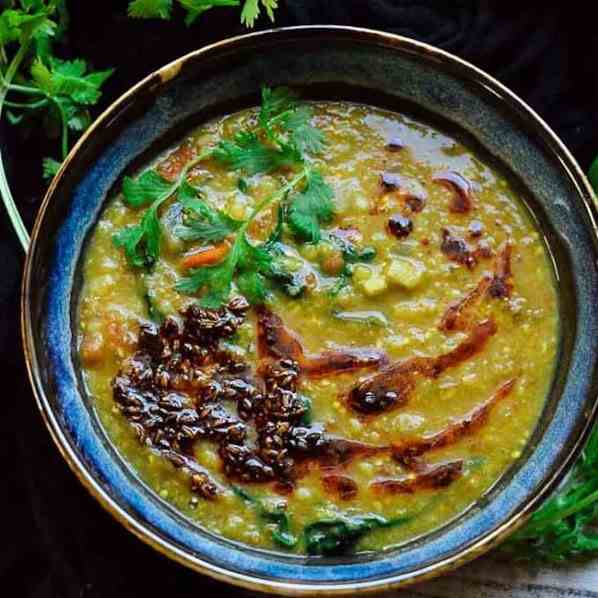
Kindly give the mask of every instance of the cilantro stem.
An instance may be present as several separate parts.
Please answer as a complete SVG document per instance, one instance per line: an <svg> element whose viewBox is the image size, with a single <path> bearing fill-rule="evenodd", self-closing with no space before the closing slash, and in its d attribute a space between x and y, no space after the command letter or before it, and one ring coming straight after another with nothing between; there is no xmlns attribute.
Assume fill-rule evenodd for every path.
<svg viewBox="0 0 598 598"><path fill-rule="evenodd" d="M533 521L522 532L518 532L512 537L518 540L536 537L538 527L543 528L558 521L561 521L569 517L582 510L594 502L598 500L598 489L583 499L577 502L567 509L558 512L553 516L543 520L534 525Z"/></svg>
<svg viewBox="0 0 598 598"><path fill-rule="evenodd" d="M301 173L288 182L278 190L267 197L255 206L248 219L241 228L242 231L245 231L254 218L265 208L273 202L285 195L295 187L300 182L308 176L308 169L304 168Z"/></svg>
<svg viewBox="0 0 598 598"><path fill-rule="evenodd" d="M54 98L50 98L52 102L56 107L60 115L61 121L61 142L62 160L64 160L68 154L68 123L65 111L61 103Z"/></svg>
<svg viewBox="0 0 598 598"><path fill-rule="evenodd" d="M45 96L45 92L39 89L32 87L14 84L6 83L6 87L8 88L8 91L12 91L26 95ZM5 80L8 81L8 79Z"/></svg>
<svg viewBox="0 0 598 598"><path fill-rule="evenodd" d="M47 97L36 102L27 103L15 102L7 100L4 101L4 105L11 108L28 109L36 109L44 106L49 103Z"/></svg>
<svg viewBox="0 0 598 598"><path fill-rule="evenodd" d="M11 192L6 175L2 154L0 150L0 193L8 214L18 238L24 250L27 251L29 245L30 239L28 232L21 217ZM29 36L22 40L20 47L7 68L0 86L0 119L1 117L4 104L6 100L6 96L11 86L11 83L28 51L33 37Z"/></svg>

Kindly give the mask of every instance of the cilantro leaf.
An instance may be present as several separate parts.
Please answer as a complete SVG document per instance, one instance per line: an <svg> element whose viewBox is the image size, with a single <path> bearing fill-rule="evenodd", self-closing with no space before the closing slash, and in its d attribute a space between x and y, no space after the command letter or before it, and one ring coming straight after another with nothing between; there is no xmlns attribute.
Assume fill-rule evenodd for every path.
<svg viewBox="0 0 598 598"><path fill-rule="evenodd" d="M196 217L191 219L184 225L176 226L175 235L186 241L193 241L216 242L221 241L241 227L242 221L234 219L224 212L214 209L201 199L195 189L185 182L181 187L178 194L178 200L186 210L194 213Z"/></svg>
<svg viewBox="0 0 598 598"><path fill-rule="evenodd" d="M185 18L186 25L189 26L193 24L201 14L214 7L239 6L240 0L179 0L180 5L188 12Z"/></svg>
<svg viewBox="0 0 598 598"><path fill-rule="evenodd" d="M150 267L156 262L160 255L161 227L158 211L162 204L174 194L179 188L185 184L185 176L174 183L170 183L163 178L154 170L148 170L136 179L125 177L123 181L123 201L132 208L140 208L146 205L151 204L142 217L141 221L138 225L126 228L113 235L113 242L117 248L124 248L125 254L130 265L134 267Z"/></svg>
<svg viewBox="0 0 598 598"><path fill-rule="evenodd" d="M223 240L240 227L237 225L231 225L231 220L226 219L224 214L219 214L218 218L212 222L196 219L192 221L187 225L178 226L175 230L175 235L185 241L202 241L208 243L218 242Z"/></svg>
<svg viewBox="0 0 598 598"><path fill-rule="evenodd" d="M142 240L144 236L144 228L140 225L136 225L127 227L117 232L113 237L113 242L115 247L124 249L125 255L128 263L133 266L138 267L144 267L147 263L142 244Z"/></svg>
<svg viewBox="0 0 598 598"><path fill-rule="evenodd" d="M48 36L53 35L56 28L56 24L48 18L49 14L46 8L42 5L38 7L24 6L25 10L13 9L4 10L0 15L0 46L19 41L38 32L42 32ZM29 13L31 8L39 12Z"/></svg>
<svg viewBox="0 0 598 598"><path fill-rule="evenodd" d="M282 167L291 165L302 160L301 157L295 149L289 146L283 146L278 150L264 144L253 131L241 131L235 135L234 141L223 140L218 145L213 154L215 159L222 164L233 170L241 170L250 175L261 173L267 173Z"/></svg>
<svg viewBox="0 0 598 598"><path fill-rule="evenodd" d="M133 208L138 208L167 196L173 192L173 184L166 180L154 170L148 170L136 179L126 176L123 180L122 189L124 202L129 206Z"/></svg>
<svg viewBox="0 0 598 598"><path fill-rule="evenodd" d="M252 245L243 231L237 237L227 257L221 262L213 266L206 266L192 270L188 276L179 280L175 286L178 291L185 294L194 294L203 289L207 289L207 293L199 300L204 307L216 308L226 302L232 289L232 283L234 278L241 292L251 303L258 304L263 302L267 296L267 291L265 275L269 271L272 260L271 256L263 245Z"/></svg>
<svg viewBox="0 0 598 598"><path fill-rule="evenodd" d="M191 270L190 275L179 280L176 285L176 290L185 294L193 294L206 287L208 292L200 299L200 303L205 307L212 308L218 308L229 298L232 287L232 281L239 258L239 245L238 238L224 260L216 265L203 267Z"/></svg>
<svg viewBox="0 0 598 598"><path fill-rule="evenodd" d="M251 304L255 305L262 304L267 297L268 293L265 277L258 272L250 270L245 272L241 272L238 276L236 280L237 285L240 291Z"/></svg>
<svg viewBox="0 0 598 598"><path fill-rule="evenodd" d="M278 7L278 0L246 0L241 14L241 22L248 27L252 28L260 15L262 7L264 8L270 20L274 22L274 12Z"/></svg>
<svg viewBox="0 0 598 598"><path fill-rule="evenodd" d="M153 18L158 18L166 20L170 18L172 7L172 0L133 0L129 3L128 10L128 16L135 18L142 18L146 19Z"/></svg>
<svg viewBox="0 0 598 598"><path fill-rule="evenodd" d="M50 157L46 157L43 161L43 177L46 179L50 179L54 177L57 173L61 166L61 162L59 162Z"/></svg>
<svg viewBox="0 0 598 598"><path fill-rule="evenodd" d="M86 61L79 59L68 61L64 61L51 56L49 60L49 67L40 58L34 61L31 68L32 81L49 97L65 96L78 104L86 105L95 104L101 96L101 86L112 73L112 69L87 73L88 66Z"/></svg>
<svg viewBox="0 0 598 598"><path fill-rule="evenodd" d="M313 110L308 106L302 105L284 115L281 121L281 127L290 133L290 142L302 153L306 152L319 153L324 149L325 143L325 136L322 131L311 125L311 120L313 116Z"/></svg>
<svg viewBox="0 0 598 598"><path fill-rule="evenodd" d="M271 136L271 120L285 112L293 109L296 105L296 99L290 89L282 86L273 89L266 86L262 86L261 91L261 104L258 118L259 126Z"/></svg>
<svg viewBox="0 0 598 598"><path fill-rule="evenodd" d="M156 203L145 212L139 224L127 227L116 233L113 237L113 242L115 247L124 249L128 263L132 266L149 268L155 263L159 256L160 252L160 248L161 230L158 215L158 204Z"/></svg>
<svg viewBox="0 0 598 598"><path fill-rule="evenodd" d="M288 208L288 224L295 235L301 240L307 242L318 242L321 237L320 225L331 221L334 214L334 207L332 201L334 194L331 188L324 180L321 174L315 170L308 171L305 189L293 197Z"/></svg>

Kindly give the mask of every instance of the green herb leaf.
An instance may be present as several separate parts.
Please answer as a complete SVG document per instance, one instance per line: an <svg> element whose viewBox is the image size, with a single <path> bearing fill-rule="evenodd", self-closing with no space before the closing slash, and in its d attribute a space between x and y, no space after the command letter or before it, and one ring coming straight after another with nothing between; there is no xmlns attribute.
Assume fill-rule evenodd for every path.
<svg viewBox="0 0 598 598"><path fill-rule="evenodd" d="M39 32L49 36L54 34L57 25L49 18L49 13L46 6L41 5L37 6L24 6L24 10L18 9L8 9L0 13L0 47L10 43L20 41ZM29 10L37 11L30 14Z"/></svg>
<svg viewBox="0 0 598 598"><path fill-rule="evenodd" d="M311 125L311 120L313 116L313 110L308 106L303 105L288 113L281 119L281 127L290 133L290 143L298 149L300 153L308 152L316 154L321 152L325 146L325 136L322 131Z"/></svg>
<svg viewBox="0 0 598 598"><path fill-rule="evenodd" d="M180 5L187 11L187 14L185 20L186 25L189 26L193 24L201 14L214 7L240 6L240 0L179 0Z"/></svg>
<svg viewBox="0 0 598 598"><path fill-rule="evenodd" d="M222 140L214 151L214 158L220 163L233 170L240 170L251 176L260 173L268 173L285 166L290 166L301 161L301 157L295 149L289 146L284 146L280 149L276 149L264 144L254 132L242 131L235 135L234 141Z"/></svg>
<svg viewBox="0 0 598 598"><path fill-rule="evenodd" d="M257 305L262 304L266 299L268 294L268 290L266 285L266 281L263 275L256 271L251 270L240 273L236 279L236 283L240 291L252 305Z"/></svg>
<svg viewBox="0 0 598 598"><path fill-rule="evenodd" d="M219 210L214 209L201 199L195 189L185 182L181 187L178 194L178 199L185 209L197 215L184 225L176 227L175 232L176 236L186 241L193 241L216 242L221 241L241 227L242 222L232 218L227 214Z"/></svg>
<svg viewBox="0 0 598 598"><path fill-rule="evenodd" d="M122 189L124 202L129 206L136 209L144 206L171 194L173 190L173 184L165 179L154 170L148 170L136 179L126 176L123 180Z"/></svg>
<svg viewBox="0 0 598 598"><path fill-rule="evenodd" d="M288 222L294 234L301 240L307 242L318 242L321 237L321 225L331 221L334 213L334 206L332 201L334 194L331 188L324 180L322 176L318 171L313 170L308 173L306 185L303 191L295 195L290 201L288 212Z"/></svg>
<svg viewBox="0 0 598 598"><path fill-rule="evenodd" d="M255 272L265 273L269 272L272 262L272 257L266 245L254 245L249 242L246 235L242 235L239 242L240 247L239 258L239 266L242 270L257 271Z"/></svg>
<svg viewBox="0 0 598 598"><path fill-rule="evenodd" d="M58 172L61 166L61 162L59 162L52 158L48 157L43 159L43 177L46 179L50 179L54 177Z"/></svg>
<svg viewBox="0 0 598 598"><path fill-rule="evenodd" d="M96 103L101 95L101 86L113 74L113 69L86 73L88 67L86 61L79 59L70 61L66 61L50 56L48 67L40 58L34 61L31 68L31 76L34 83L50 97L66 96L78 104L87 105Z"/></svg>
<svg viewBox="0 0 598 598"><path fill-rule="evenodd" d="M233 277L238 264L240 251L238 238L224 260L216 265L210 266L206 266L191 270L189 276L183 278L178 281L175 288L180 292L186 294L194 294L203 289L207 289L207 293L200 299L200 303L205 307L210 308L217 308L226 302L230 295Z"/></svg>
<svg viewBox="0 0 598 598"><path fill-rule="evenodd" d="M153 18L157 18L166 20L170 18L172 7L172 0L133 0L129 3L128 10L129 17L148 19Z"/></svg>
<svg viewBox="0 0 598 598"><path fill-rule="evenodd" d="M253 496L238 486L232 486L232 490L241 500L254 506L260 519L265 523L273 523L277 525L276 529L272 531L272 538L275 543L284 548L293 548L298 543L298 539L291 532L290 518L282 507L273 509L266 508L261 500Z"/></svg>
<svg viewBox="0 0 598 598"><path fill-rule="evenodd" d="M352 551L359 540L368 533L376 529L394 527L404 524L411 520L411 516L389 519L376 515L344 517L325 519L307 525L304 530L304 540L308 554L317 555L339 555Z"/></svg>
<svg viewBox="0 0 598 598"><path fill-rule="evenodd" d="M285 87L278 87L273 89L266 86L262 86L261 91L261 105L258 120L261 128L267 133L269 137L272 137L271 121L276 117L286 112L295 108L297 104L296 98L289 88Z"/></svg>
<svg viewBox="0 0 598 598"><path fill-rule="evenodd" d="M160 255L161 228L158 211L162 204L181 186L185 184L185 171L175 183L171 183L165 180L155 170L148 170L136 179L125 177L123 181L123 201L131 207L136 209L150 204L149 208L145 211L139 224L120 231L114 235L113 242L117 248L123 247L128 261L131 266L149 268L157 261Z"/></svg>
<svg viewBox="0 0 598 598"><path fill-rule="evenodd" d="M264 8L270 20L274 22L274 12L278 6L278 0L246 0L241 14L241 22L251 29L260 15L262 6Z"/></svg>
<svg viewBox="0 0 598 598"><path fill-rule="evenodd" d="M220 264L193 269L188 276L178 281L176 288L179 292L187 294L194 294L205 288L209 292L200 299L200 303L206 307L218 307L226 302L230 294L234 276L238 272L236 281L240 291L251 303L258 304L265 300L267 293L263 273L268 272L272 258L263 246L255 246L250 243L243 231L236 239L226 258Z"/></svg>
<svg viewBox="0 0 598 598"><path fill-rule="evenodd" d="M598 534L594 526L598 518L598 429L595 429L567 483L556 492L554 496L532 515L528 522L501 546L501 550L518 559L558 563L598 555Z"/></svg>
<svg viewBox="0 0 598 598"><path fill-rule="evenodd" d="M113 235L113 242L115 247L124 249L126 258L129 264L135 267L144 267L148 265L142 243L145 233L144 229L142 225L135 225L124 228Z"/></svg>

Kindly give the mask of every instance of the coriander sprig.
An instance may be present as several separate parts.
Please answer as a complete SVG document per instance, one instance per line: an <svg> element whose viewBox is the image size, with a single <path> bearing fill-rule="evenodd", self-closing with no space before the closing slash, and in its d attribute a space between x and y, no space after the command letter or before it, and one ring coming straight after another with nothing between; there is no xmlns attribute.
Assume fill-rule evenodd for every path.
<svg viewBox="0 0 598 598"><path fill-rule="evenodd" d="M313 113L310 107L304 104L299 104L296 98L288 88L282 87L272 89L263 85L261 96L261 105L257 120L259 124L255 130L245 130L238 132L232 140L221 140L214 152L214 158L229 169L242 171L249 175L271 172L278 169L304 164L307 152L317 154L323 150L325 143L324 133L311 124Z"/></svg>
<svg viewBox="0 0 598 598"><path fill-rule="evenodd" d="M182 195L184 201L189 201L195 190L187 182L187 175L195 166L212 155L212 150L206 150L190 161L185 165L174 182L169 182L154 170L148 170L137 179L129 177L124 177L122 190L124 202L131 207L137 209L149 205L148 209L144 213L139 224L127 227L116 233L113 237L114 245L118 248L123 248L129 265L138 268L150 268L158 259L160 255L161 226L159 219L159 209L169 198L178 193Z"/></svg>
<svg viewBox="0 0 598 598"><path fill-rule="evenodd" d="M176 287L179 292L186 294L194 294L203 289L208 290L200 302L206 307L218 307L226 302L231 292L234 279L241 293L252 303L262 303L267 295L266 278L274 275L273 270L274 256L268 244L254 245L247 237L247 230L258 214L275 202L283 199L303 181L313 177L314 173L306 167L301 172L275 192L271 194L256 205L247 219L240 224L234 233L234 239L229 252L224 260L216 265L200 267L191 271L190 275L179 280Z"/></svg>
<svg viewBox="0 0 598 598"><path fill-rule="evenodd" d="M561 489L538 510L532 516L525 526L516 532L501 546L501 550L518 559L551 562L561 562L598 555L598 533L595 528L598 517L598 430L595 429L569 479Z"/></svg>
<svg viewBox="0 0 598 598"><path fill-rule="evenodd" d="M14 6L0 13L0 119L4 108L10 101L6 99L10 92L16 90L13 82L27 58L35 40L37 48L49 47L49 38L56 34L57 24L52 19L55 13L64 3L57 0L52 0L48 2L21 2L21 9ZM27 250L29 243L29 235L19 214L6 177L2 155L0 150L0 193L14 228L23 248ZM9 52L16 47L14 54L10 59ZM13 102L12 108L20 107L18 102ZM28 109L33 109L28 103Z"/></svg>
<svg viewBox="0 0 598 598"><path fill-rule="evenodd" d="M186 11L185 23L190 26L206 11L215 7L237 7L243 5L241 13L241 22L248 27L253 27L263 8L270 20L274 22L274 12L278 6L278 0L244 0L243 4L240 0L178 0L178 4ZM128 10L129 16L136 18L169 20L172 16L174 4L173 0L130 0Z"/></svg>

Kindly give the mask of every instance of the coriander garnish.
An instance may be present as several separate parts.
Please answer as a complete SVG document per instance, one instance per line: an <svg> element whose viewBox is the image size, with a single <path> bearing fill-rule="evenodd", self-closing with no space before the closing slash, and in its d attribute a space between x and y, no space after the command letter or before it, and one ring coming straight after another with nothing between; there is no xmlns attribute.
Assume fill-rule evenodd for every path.
<svg viewBox="0 0 598 598"><path fill-rule="evenodd" d="M176 193L181 194L187 200L192 193L192 188L187 182L187 176L191 169L202 161L211 156L211 151L205 151L185 165L175 182L169 182L154 170L145 171L137 180L125 176L122 189L124 203L133 208L139 208L151 204L143 216L140 223L123 229L114 235L113 240L116 247L124 249L128 263L134 267L151 267L159 257L160 251L161 225L159 221L158 210L162 204Z"/></svg>
<svg viewBox="0 0 598 598"><path fill-rule="evenodd" d="M234 277L240 291L252 303L262 303L267 296L266 277L272 276L273 253L267 243L256 245L252 244L246 234L248 227L258 214L273 203L279 201L304 180L314 176L312 171L306 168L289 182L256 205L248 219L242 222L234 233L234 240L230 250L225 259L218 264L199 268L192 270L189 276L181 279L176 286L178 291L187 294L193 294L204 288L209 291L200 301L206 307L218 307L227 300L231 291Z"/></svg>
<svg viewBox="0 0 598 598"><path fill-rule="evenodd" d="M321 237L321 225L330 222L333 216L333 192L319 171L306 164L306 152L320 152L324 145L323 133L311 125L312 109L300 103L288 89L262 87L262 102L255 130L242 130L231 140L221 140L214 149L207 149L187 164L174 182L167 181L155 170L149 170L136 179L125 177L122 188L124 202L133 209L146 208L139 224L127 227L114 235L115 246L123 248L129 265L136 268L151 268L160 256L161 226L158 211L168 199L175 196L186 213L186 221L175 228L174 233L183 241L217 245L187 261L187 268L199 265L177 283L176 290L189 295L205 289L201 302L205 307L219 307L229 298L234 280L240 292L252 303L257 304L266 300L268 290L267 279L278 282L287 293L298 297L305 285L286 271L280 259L279 244L285 222L298 241L317 242ZM186 180L189 173L199 162L212 158L231 169L251 175L271 172L280 168L301 167L300 172L278 190L257 204L247 220L236 220L221 210L213 208L200 197L199 191ZM278 220L273 236L266 243L254 244L247 236L248 228L258 214L275 202L281 202ZM241 178L238 186L245 194L250 190L246 181Z"/></svg>

